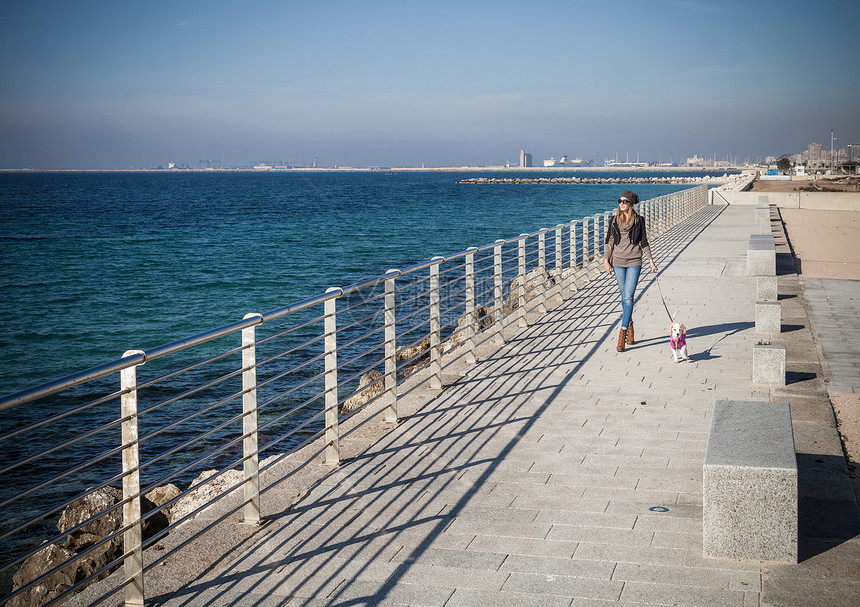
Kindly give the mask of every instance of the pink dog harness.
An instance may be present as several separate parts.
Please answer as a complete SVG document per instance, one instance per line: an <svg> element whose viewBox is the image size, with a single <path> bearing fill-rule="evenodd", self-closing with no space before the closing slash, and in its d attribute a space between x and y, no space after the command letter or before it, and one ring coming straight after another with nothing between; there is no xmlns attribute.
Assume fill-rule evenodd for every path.
<svg viewBox="0 0 860 607"><path fill-rule="evenodd" d="M684 347L685 347L686 343L686 334L682 333L679 339L675 340L674 338L670 337L670 345L671 349L675 350L679 350Z"/></svg>

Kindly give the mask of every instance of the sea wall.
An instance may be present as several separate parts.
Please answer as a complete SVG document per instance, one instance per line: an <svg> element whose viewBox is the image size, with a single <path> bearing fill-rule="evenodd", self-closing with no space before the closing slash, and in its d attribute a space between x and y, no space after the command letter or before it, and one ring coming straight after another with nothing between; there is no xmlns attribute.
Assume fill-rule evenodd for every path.
<svg viewBox="0 0 860 607"><path fill-rule="evenodd" d="M860 210L860 191L856 192L774 192L752 191L725 191L721 189L710 193L711 204L733 204L754 206L758 204L760 198L766 197L769 203L782 208L793 208L817 210Z"/></svg>

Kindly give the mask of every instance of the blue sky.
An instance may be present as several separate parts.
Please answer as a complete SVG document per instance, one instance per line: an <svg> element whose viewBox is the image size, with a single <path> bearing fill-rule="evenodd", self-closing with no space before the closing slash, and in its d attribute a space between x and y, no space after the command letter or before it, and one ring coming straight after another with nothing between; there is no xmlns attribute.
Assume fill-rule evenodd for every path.
<svg viewBox="0 0 860 607"><path fill-rule="evenodd" d="M564 154L600 161L610 156L681 162L691 155L757 159L802 150L813 140L829 148L832 128L840 146L860 141L860 51L856 3L845 1L720 2L603 0L595 1L365 2L165 2L0 2L0 168L145 168L173 162L195 165L202 158L237 164L269 160L305 165L317 155L322 166L435 166L516 162L521 148L538 160Z"/></svg>

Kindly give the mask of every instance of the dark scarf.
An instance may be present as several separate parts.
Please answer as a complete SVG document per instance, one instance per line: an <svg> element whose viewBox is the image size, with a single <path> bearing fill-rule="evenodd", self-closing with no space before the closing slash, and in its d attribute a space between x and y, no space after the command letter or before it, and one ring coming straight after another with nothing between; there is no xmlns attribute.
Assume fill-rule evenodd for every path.
<svg viewBox="0 0 860 607"><path fill-rule="evenodd" d="M633 221L633 225L629 233L630 241L634 245L639 244L644 247L649 245L645 232L644 223L640 215L635 214ZM620 229L617 224L617 214L612 217L606 236L605 243L608 244L610 239L610 235L613 237L614 245L619 245L621 238L621 234Z"/></svg>

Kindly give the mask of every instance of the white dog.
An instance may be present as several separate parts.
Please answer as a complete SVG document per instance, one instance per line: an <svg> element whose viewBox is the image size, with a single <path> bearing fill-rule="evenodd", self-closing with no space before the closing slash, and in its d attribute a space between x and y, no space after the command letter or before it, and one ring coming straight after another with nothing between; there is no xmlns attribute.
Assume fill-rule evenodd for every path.
<svg viewBox="0 0 860 607"><path fill-rule="evenodd" d="M686 344L686 325L675 322L669 327L670 345L672 351L674 362L678 363L682 360L689 360Z"/></svg>

